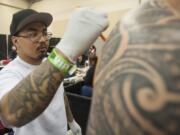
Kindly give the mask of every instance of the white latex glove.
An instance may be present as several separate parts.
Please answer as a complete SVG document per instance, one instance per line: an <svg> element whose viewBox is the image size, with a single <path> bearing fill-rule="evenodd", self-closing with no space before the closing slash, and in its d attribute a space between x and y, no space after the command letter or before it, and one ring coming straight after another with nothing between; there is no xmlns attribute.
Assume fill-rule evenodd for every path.
<svg viewBox="0 0 180 135"><path fill-rule="evenodd" d="M102 32L103 31L108 27L108 22L107 15L104 13L102 13L98 12L91 8L81 8L76 10L72 15L67 26L67 28L60 42L56 47L61 50L64 54L72 60L74 60L79 56L84 53L84 51L88 49L91 44L92 46L92 44Z"/></svg>
<svg viewBox="0 0 180 135"><path fill-rule="evenodd" d="M69 126L71 130L74 135L82 135L81 127L79 125L74 119L70 124L69 122Z"/></svg>

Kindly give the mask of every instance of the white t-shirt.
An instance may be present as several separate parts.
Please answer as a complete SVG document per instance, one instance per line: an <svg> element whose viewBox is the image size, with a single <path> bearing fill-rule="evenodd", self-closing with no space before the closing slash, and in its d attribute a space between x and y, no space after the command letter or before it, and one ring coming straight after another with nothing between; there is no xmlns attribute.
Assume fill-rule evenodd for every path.
<svg viewBox="0 0 180 135"><path fill-rule="evenodd" d="M64 100L64 91L63 84L61 84L51 102L44 112L34 120L26 125L19 128L13 127L14 133L15 131L15 135L66 135L67 131L67 121L65 109ZM5 67L0 71L0 99L9 91L20 81L36 68L36 66L32 65L29 64L24 61L18 57L17 57Z"/></svg>

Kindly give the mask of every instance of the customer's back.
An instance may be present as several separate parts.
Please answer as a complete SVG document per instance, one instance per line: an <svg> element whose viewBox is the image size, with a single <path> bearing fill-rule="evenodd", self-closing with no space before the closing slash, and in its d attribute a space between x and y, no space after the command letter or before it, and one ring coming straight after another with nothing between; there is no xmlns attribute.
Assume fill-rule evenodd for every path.
<svg viewBox="0 0 180 135"><path fill-rule="evenodd" d="M95 81L95 90L93 96L93 101L90 116L87 135L180 135L180 55L180 19L178 13L180 12L171 7L162 0L152 0L145 3L137 9L133 11L120 22L116 25L104 47L100 56ZM176 0L169 1L176 7L180 7L180 1Z"/></svg>

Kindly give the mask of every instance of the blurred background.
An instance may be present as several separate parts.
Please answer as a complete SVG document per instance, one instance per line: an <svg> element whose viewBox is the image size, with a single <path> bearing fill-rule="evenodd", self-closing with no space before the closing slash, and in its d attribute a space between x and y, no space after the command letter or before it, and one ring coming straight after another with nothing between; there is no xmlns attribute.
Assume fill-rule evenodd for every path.
<svg viewBox="0 0 180 135"><path fill-rule="evenodd" d="M71 13L77 8L82 7L92 7L96 9L96 10L103 11L107 13L109 18L110 24L109 28L103 33L103 37L107 38L114 25L117 23L117 20L122 17L130 10L140 5L144 0L0 0L0 18L1 22L0 29L0 60L3 59L7 58L11 51L12 46L9 37L9 28L12 16L12 14L18 11L19 10L29 8L34 9L38 11L44 12L48 12L52 14L54 18L53 22L49 28L49 32L50 30L53 34L53 37L50 42L50 46L54 46L59 41L62 36L64 32L69 18ZM94 44L97 48L97 55L101 51L101 47L104 42L102 38L98 38L98 39Z"/></svg>

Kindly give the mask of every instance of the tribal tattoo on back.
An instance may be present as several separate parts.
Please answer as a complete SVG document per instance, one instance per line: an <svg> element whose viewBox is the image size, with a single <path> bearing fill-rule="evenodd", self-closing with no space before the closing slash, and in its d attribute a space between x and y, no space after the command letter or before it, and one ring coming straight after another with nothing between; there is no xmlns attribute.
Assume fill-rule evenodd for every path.
<svg viewBox="0 0 180 135"><path fill-rule="evenodd" d="M151 1L145 3L139 8L133 11L125 17L122 21L118 23L108 39L102 51L96 71L94 88L93 99L88 127L87 135L180 135L180 19L164 4Z"/></svg>

